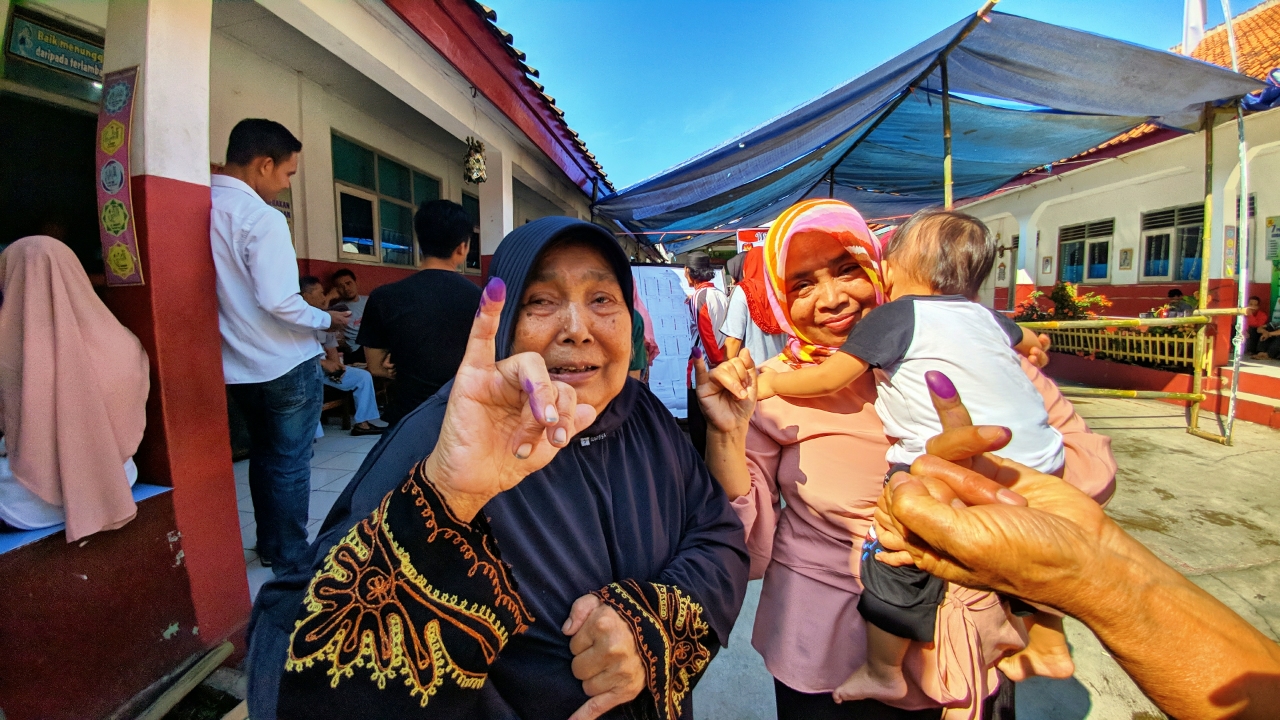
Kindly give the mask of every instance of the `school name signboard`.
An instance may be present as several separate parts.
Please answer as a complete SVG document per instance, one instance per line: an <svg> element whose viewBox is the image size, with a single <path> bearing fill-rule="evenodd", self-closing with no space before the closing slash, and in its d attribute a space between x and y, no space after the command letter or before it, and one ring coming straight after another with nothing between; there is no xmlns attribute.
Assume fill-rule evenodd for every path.
<svg viewBox="0 0 1280 720"><path fill-rule="evenodd" d="M14 55L43 65L96 81L102 80L103 52L102 47L48 28L21 17L14 16L10 36L9 52Z"/></svg>

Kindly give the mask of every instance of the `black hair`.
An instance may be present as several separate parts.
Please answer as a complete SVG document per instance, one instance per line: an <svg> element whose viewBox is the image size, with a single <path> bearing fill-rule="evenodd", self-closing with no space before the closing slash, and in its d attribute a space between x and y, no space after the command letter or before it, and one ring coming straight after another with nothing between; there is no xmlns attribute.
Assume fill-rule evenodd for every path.
<svg viewBox="0 0 1280 720"><path fill-rule="evenodd" d="M692 280L698 283L708 282L713 280L715 276L715 272L714 268L703 268L690 266L686 266Z"/></svg>
<svg viewBox="0 0 1280 720"><path fill-rule="evenodd" d="M415 214L414 225L417 234L421 256L443 259L450 258L458 246L471 240L474 226L471 216L460 204L444 199L423 202Z"/></svg>
<svg viewBox="0 0 1280 720"><path fill-rule="evenodd" d="M350 277L353 281L357 280L356 274L348 268L341 268L334 272L331 277L331 282L336 283L337 280L342 277Z"/></svg>
<svg viewBox="0 0 1280 720"><path fill-rule="evenodd" d="M299 282L300 292L304 293L308 291L313 287L322 285L321 281L318 277L309 275L299 277Z"/></svg>
<svg viewBox="0 0 1280 720"><path fill-rule="evenodd" d="M1254 295L1249 297L1249 301L1258 301L1259 305L1261 305L1261 300L1259 296Z"/></svg>
<svg viewBox="0 0 1280 720"><path fill-rule="evenodd" d="M1167 297L1172 298L1183 297L1183 292L1178 288L1174 288L1168 291Z"/></svg>
<svg viewBox="0 0 1280 720"><path fill-rule="evenodd" d="M250 118L239 121L231 132L229 137L226 158L227 164L246 166L261 157L268 157L277 163L302 150L302 144L289 130L279 123L271 120Z"/></svg>

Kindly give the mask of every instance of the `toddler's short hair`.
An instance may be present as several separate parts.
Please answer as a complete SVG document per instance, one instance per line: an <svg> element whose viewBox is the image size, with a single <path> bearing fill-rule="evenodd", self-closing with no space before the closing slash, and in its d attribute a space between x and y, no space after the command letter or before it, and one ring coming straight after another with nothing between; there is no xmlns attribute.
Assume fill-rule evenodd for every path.
<svg viewBox="0 0 1280 720"><path fill-rule="evenodd" d="M996 243L984 223L965 213L932 208L917 211L894 234L886 250L885 257L892 260L903 271L918 281L928 284L935 292L946 295L975 296L991 269L996 255Z"/></svg>

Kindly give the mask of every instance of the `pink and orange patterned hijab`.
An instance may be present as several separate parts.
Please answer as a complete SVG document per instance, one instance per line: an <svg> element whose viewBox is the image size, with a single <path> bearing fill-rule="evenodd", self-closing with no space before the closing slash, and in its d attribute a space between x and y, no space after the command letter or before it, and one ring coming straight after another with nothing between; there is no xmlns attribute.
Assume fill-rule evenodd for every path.
<svg viewBox="0 0 1280 720"><path fill-rule="evenodd" d="M766 286L770 306L783 332L790 337L782 355L794 367L815 364L839 349L833 347L818 345L809 339L792 323L786 299L786 262L792 238L799 233L809 231L824 232L836 238L865 270L875 290L878 304L884 301L884 292L881 267L883 250L880 242L870 230L860 214L849 204L833 199L811 199L797 203L786 210L774 221L767 234L764 245Z"/></svg>

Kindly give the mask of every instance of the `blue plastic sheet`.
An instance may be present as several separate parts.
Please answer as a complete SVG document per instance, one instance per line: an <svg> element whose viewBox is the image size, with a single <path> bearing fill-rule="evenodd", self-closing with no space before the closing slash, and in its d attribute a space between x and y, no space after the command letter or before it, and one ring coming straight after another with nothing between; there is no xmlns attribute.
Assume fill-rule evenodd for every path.
<svg viewBox="0 0 1280 720"><path fill-rule="evenodd" d="M891 219L943 201L940 75L936 68L922 82L914 83L969 22L967 18L878 67L792 111L661 174L606 197L596 204L597 213L632 231L732 229L762 225L800 198L832 194L853 204L869 219ZM1232 101L1263 86L1260 82L1199 60L994 11L947 56L952 118L954 192L957 198L979 196L996 189L1023 171L1080 153L1145 121L1184 130L1197 128L1203 104ZM676 253L718 240L717 235L700 235L667 246ZM910 95L877 124L897 99L908 91Z"/></svg>

